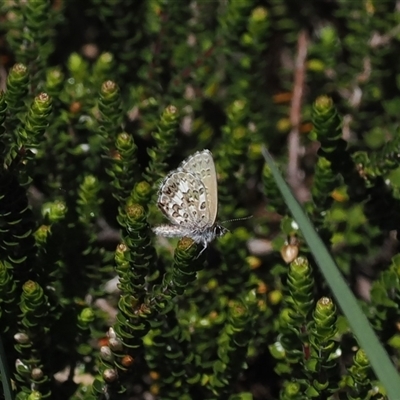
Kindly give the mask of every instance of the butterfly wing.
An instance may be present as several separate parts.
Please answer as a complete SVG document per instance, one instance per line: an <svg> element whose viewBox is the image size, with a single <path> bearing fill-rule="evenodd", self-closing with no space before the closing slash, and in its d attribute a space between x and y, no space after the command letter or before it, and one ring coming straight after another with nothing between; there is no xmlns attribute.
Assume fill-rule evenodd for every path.
<svg viewBox="0 0 400 400"><path fill-rule="evenodd" d="M216 172L215 166L212 154L209 150L206 149L195 153L182 162L178 169L189 172L200 179L206 191L207 202L206 207L208 211L208 218L210 226L214 224L217 218L218 204L218 190Z"/></svg>
<svg viewBox="0 0 400 400"><path fill-rule="evenodd" d="M210 225L210 214L208 206L207 192L205 186L198 176L180 168L170 172L161 184L158 195L158 206L170 221L174 225L180 226L189 230L201 229Z"/></svg>

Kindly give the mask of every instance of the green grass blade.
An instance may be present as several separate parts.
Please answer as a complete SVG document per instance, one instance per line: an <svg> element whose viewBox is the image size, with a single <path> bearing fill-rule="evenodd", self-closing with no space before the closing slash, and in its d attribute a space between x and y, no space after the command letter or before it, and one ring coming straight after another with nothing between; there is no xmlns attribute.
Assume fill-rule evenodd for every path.
<svg viewBox="0 0 400 400"><path fill-rule="evenodd" d="M1 379L3 390L5 400L13 400L13 392L12 392L10 376L7 361L5 350L3 344L1 334L0 337L0 369Z"/></svg>
<svg viewBox="0 0 400 400"><path fill-rule="evenodd" d="M380 343L356 299L352 293L327 249L315 230L312 224L281 175L272 158L268 151L264 148L262 151L264 157L271 171L277 185L286 203L298 225L322 273L330 287L337 303L346 317L350 326L360 345L366 353L373 369L376 375L386 389L388 397L392 400L396 400L400 399L400 378L387 353Z"/></svg>

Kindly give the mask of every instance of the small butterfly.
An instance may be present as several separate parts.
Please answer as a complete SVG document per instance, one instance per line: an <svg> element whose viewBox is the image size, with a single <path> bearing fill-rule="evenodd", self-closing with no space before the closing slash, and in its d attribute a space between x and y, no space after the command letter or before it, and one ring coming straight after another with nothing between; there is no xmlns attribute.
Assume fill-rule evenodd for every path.
<svg viewBox="0 0 400 400"><path fill-rule="evenodd" d="M158 235L168 237L188 237L198 244L202 244L203 248L199 255L207 248L208 244L216 238L224 235L228 230L216 223L218 204L218 192L216 172L212 153L208 150L203 150L195 153L182 162L178 168L170 172L161 183L158 194L158 206L173 225L159 225L152 230Z"/></svg>

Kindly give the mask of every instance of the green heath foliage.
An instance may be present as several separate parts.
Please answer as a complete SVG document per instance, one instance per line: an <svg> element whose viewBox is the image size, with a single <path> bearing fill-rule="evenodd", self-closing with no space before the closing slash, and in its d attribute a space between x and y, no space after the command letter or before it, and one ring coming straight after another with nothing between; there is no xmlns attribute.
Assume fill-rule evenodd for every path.
<svg viewBox="0 0 400 400"><path fill-rule="evenodd" d="M260 150L265 146L273 156L334 259L395 366L400 369L400 266L398 232L400 226L399 111L400 105L399 10L394 1L380 0L322 2L274 0L193 1L140 0L136 1L7 0L0 3L0 353L1 399L195 399L387 399L387 394L320 272L295 220L291 216ZM162 179L191 153L207 148L213 153L218 178L219 200L218 219L230 232L215 241L199 256L202 247L188 238L167 239L155 236L151 227L167 221L157 206L157 192Z"/></svg>

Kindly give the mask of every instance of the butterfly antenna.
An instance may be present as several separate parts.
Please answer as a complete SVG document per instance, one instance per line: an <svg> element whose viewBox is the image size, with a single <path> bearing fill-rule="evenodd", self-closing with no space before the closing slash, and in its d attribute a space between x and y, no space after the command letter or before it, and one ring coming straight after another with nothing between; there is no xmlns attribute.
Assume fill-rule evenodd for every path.
<svg viewBox="0 0 400 400"><path fill-rule="evenodd" d="M252 218L254 216L252 215L249 216L240 218L233 219L222 221L220 222L223 223L231 222L240 221L247 220Z"/></svg>

